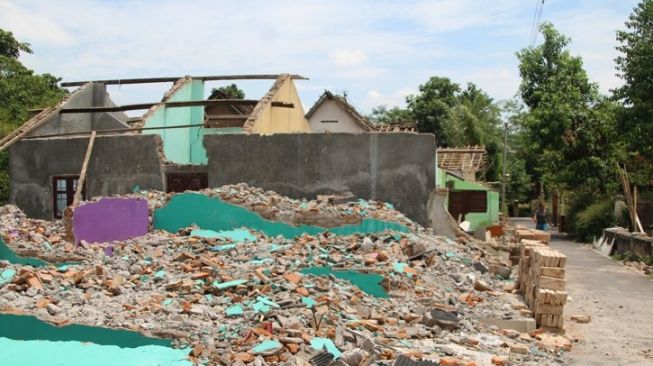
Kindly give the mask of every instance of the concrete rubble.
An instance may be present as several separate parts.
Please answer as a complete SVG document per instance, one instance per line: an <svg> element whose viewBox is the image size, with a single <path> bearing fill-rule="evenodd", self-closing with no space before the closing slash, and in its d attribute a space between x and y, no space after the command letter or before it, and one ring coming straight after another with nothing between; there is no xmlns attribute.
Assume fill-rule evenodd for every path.
<svg viewBox="0 0 653 366"><path fill-rule="evenodd" d="M470 238L450 239L438 236L405 218L389 204L355 199L347 203L330 196L311 201L295 200L241 184L200 191L256 212L267 219L294 224L311 224L326 227L355 223L367 217L400 223L410 228L410 233L392 232L338 236L332 234L304 235L290 239L251 232L254 240L189 235L198 227L188 227L176 233L153 230L140 237L107 243L66 243L63 223L29 219L15 206L0 207L0 231L7 246L22 256L38 257L52 264L40 267L0 260L0 312L32 315L59 326L70 323L131 330L150 336L172 338L176 347L189 347L189 359L200 364L251 365L348 365L393 364L398 357L426 360L442 365L534 365L561 364L561 354L572 347L566 338L538 330L523 332L488 324L484 319L520 323L534 320L522 312L528 307L514 289L515 273L499 274L501 268L510 267L487 253L483 245ZM160 192L139 192L124 196L147 199L150 211L163 207L171 195Z"/></svg>

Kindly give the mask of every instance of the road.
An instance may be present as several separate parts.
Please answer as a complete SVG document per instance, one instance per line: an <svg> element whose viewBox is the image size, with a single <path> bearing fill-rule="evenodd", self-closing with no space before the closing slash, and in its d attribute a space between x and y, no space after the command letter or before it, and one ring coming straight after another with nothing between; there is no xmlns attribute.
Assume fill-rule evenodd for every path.
<svg viewBox="0 0 653 366"><path fill-rule="evenodd" d="M567 288L569 300L565 308L565 326L568 337L579 340L574 345L573 350L565 356L566 365L653 365L653 278L636 272L609 258L603 256L592 249L591 245L581 244L567 240L564 235L551 231L552 237L551 246L567 256L566 272ZM579 324L570 320L571 315L591 315L592 321L587 324ZM518 219L512 221L527 226L533 226L531 219Z"/></svg>

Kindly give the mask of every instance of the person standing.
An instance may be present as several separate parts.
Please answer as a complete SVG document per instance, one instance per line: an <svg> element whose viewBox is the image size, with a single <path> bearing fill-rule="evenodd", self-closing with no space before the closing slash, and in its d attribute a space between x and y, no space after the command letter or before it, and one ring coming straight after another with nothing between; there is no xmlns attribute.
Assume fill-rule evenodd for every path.
<svg viewBox="0 0 653 366"><path fill-rule="evenodd" d="M547 229L548 219L547 217L548 215L547 211L543 204L544 203L539 203L538 206L537 210L534 212L533 216L533 220L536 224L536 229L539 230L545 230Z"/></svg>

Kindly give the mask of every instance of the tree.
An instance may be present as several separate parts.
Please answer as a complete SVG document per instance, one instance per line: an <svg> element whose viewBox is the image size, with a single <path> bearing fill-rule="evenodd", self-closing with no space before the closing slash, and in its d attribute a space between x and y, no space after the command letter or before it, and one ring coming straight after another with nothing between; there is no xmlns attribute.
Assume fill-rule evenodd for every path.
<svg viewBox="0 0 653 366"><path fill-rule="evenodd" d="M653 134L653 79L651 75L653 68L653 0L643 0L636 7L626 23L626 30L617 32L617 39L620 44L617 49L623 54L616 58L618 74L624 81L624 85L614 91L616 99L622 102L624 106L619 115L619 125L626 137L630 158L629 165L638 168L638 173L633 180L641 184L650 182L653 177L653 145L651 138Z"/></svg>
<svg viewBox="0 0 653 366"><path fill-rule="evenodd" d="M439 77L431 77L426 83L419 86L420 94L408 96L407 101L408 107L417 122L417 129L421 132L429 132L435 134L439 145L444 146L456 145L456 137L460 135L452 123L453 108L458 103L457 95L460 91L460 86L447 78Z"/></svg>
<svg viewBox="0 0 653 366"><path fill-rule="evenodd" d="M590 82L583 67L582 59L571 55L566 48L570 40L558 32L551 23L543 23L540 28L545 40L540 46L523 49L516 54L520 62L519 69L522 80L520 87L521 98L529 111L520 121L520 127L527 138L527 148L534 158L539 179L554 187L574 189L583 186L588 189L604 192L610 187L604 184L614 178L614 168L617 156L617 146L605 146L615 134L614 115L614 105L599 96L597 85Z"/></svg>
<svg viewBox="0 0 653 366"><path fill-rule="evenodd" d="M434 133L439 146L453 146L484 145L488 153L488 168L485 175L486 180L496 180L498 176L498 159L501 121L499 108L490 96L472 83L468 83L464 89L459 85L444 77L431 77L427 82L419 87L420 94L407 97L408 109L416 121L418 131Z"/></svg>
<svg viewBox="0 0 653 366"><path fill-rule="evenodd" d="M375 108L373 108L371 114L367 117L373 122L379 124L397 124L413 122L414 120L411 112L407 109L403 109L398 107L394 107L389 109L384 104Z"/></svg>
<svg viewBox="0 0 653 366"><path fill-rule="evenodd" d="M20 52L32 53L29 43L21 43L16 40L11 32L0 29L0 56L3 56L15 59L19 58Z"/></svg>
<svg viewBox="0 0 653 366"><path fill-rule="evenodd" d="M217 88L213 88L210 95L208 99L245 99L245 94L243 90L239 89L237 85L232 83L231 85L224 86Z"/></svg>
<svg viewBox="0 0 653 366"><path fill-rule="evenodd" d="M47 107L56 103L66 94L66 90L56 86L59 79L49 74L36 74L31 70L22 65L18 58L21 52L32 53L29 44L17 41L11 32L0 29L0 137L4 136L19 126L28 119L28 109ZM9 187L8 164L8 155L7 150L0 152L0 202L6 202L8 198Z"/></svg>

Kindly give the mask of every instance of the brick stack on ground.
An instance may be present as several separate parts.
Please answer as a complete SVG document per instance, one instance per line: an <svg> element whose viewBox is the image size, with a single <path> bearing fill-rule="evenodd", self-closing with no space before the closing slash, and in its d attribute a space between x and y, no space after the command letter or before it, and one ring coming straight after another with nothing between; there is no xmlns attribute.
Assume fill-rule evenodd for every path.
<svg viewBox="0 0 653 366"><path fill-rule="evenodd" d="M525 301L533 313L539 327L564 329L564 306L567 300L565 273L566 256L538 240L520 239L520 252L518 286L524 297Z"/></svg>

